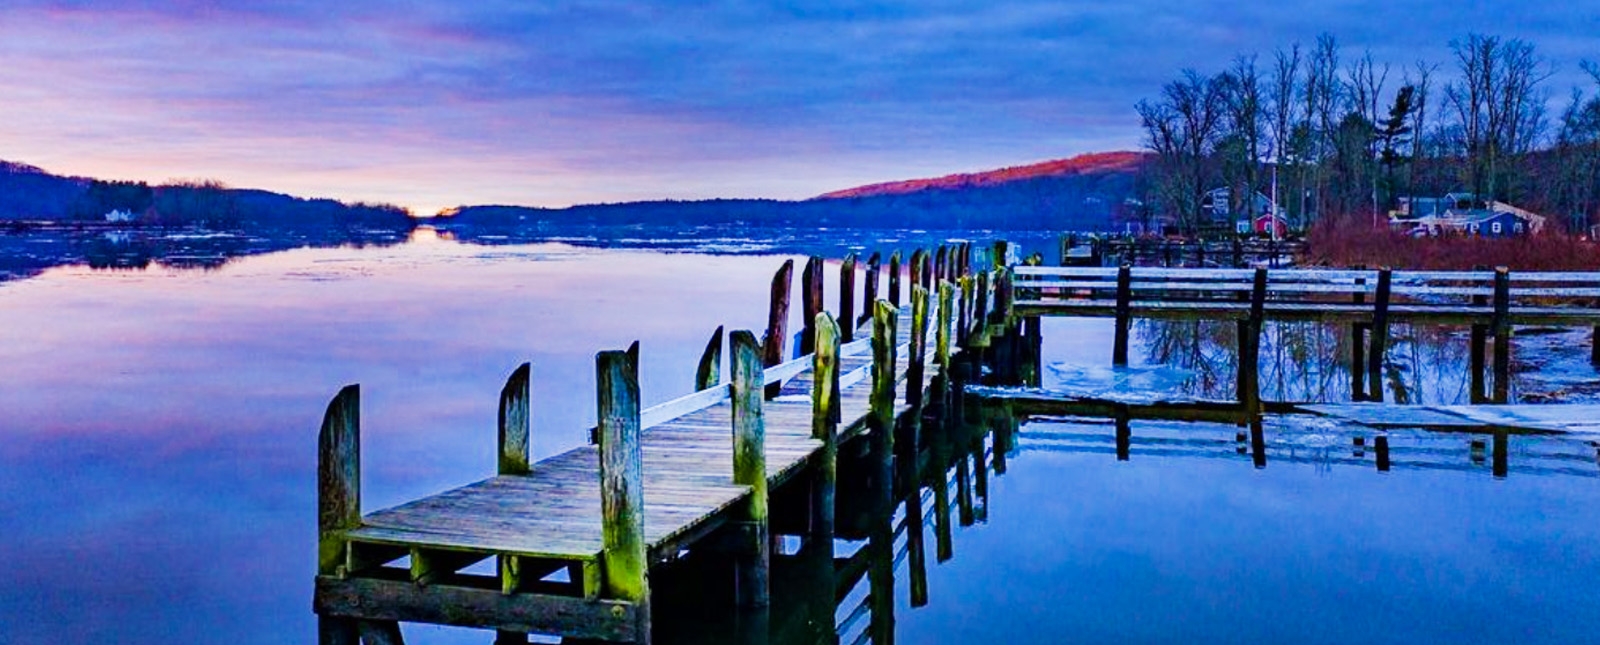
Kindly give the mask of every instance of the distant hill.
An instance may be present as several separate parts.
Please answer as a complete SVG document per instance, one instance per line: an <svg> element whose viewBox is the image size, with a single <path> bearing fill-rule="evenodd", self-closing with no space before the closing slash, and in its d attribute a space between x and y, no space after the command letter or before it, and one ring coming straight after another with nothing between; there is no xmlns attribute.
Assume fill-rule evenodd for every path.
<svg viewBox="0 0 1600 645"><path fill-rule="evenodd" d="M434 221L435 225L470 236L479 228L499 229L491 233L540 231L551 236L573 229L647 226L653 228L710 226L747 227L960 230L1090 230L1111 228L1125 200L1135 194L1135 183L1149 156L1132 152L1109 152L977 173L884 183L836 191L803 201L728 199L689 201L657 201L583 205L556 209L513 206L467 206Z"/></svg>
<svg viewBox="0 0 1600 645"><path fill-rule="evenodd" d="M55 175L28 164L0 160L0 221L105 222L112 211L126 213L130 225L193 225L222 230L295 231L364 228L409 231L415 221L401 208L382 204L345 203L329 199L306 199L263 190L230 188L210 181L177 182L154 186L138 181L112 181Z"/></svg>
<svg viewBox="0 0 1600 645"><path fill-rule="evenodd" d="M885 182L825 193L819 199L857 198L890 195L901 195L928 190L957 190L999 186L1005 184L1039 179L1084 176L1130 175L1139 172L1151 157L1148 153L1125 151L1086 154L1066 159L1055 160L982 172L954 174L936 178Z"/></svg>

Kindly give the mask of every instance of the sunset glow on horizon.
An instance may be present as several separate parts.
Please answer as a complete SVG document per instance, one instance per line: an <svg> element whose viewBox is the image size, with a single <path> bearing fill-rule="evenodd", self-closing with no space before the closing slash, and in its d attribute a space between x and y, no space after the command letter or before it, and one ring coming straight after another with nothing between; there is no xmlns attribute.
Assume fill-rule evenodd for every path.
<svg viewBox="0 0 1600 645"><path fill-rule="evenodd" d="M459 3L289 2L258 9L219 2L21 2L0 7L0 159L33 164L58 174L150 181L201 178L304 196L395 203L424 216L463 204L561 205L653 199L740 197L796 199L863 184L1011 166L1090 152L1139 148L1142 136L1133 106L1186 66L1214 72L1241 55L1335 34L1352 57L1367 49L1399 70L1422 58L1449 66L1449 41L1475 31L1528 39L1556 66L1549 88L1556 105L1587 78L1578 63L1600 59L1600 8L1494 2L1432 7L1397 1L1354 10L1348 2L1262 9L1206 0L1175 8L1161 2L831 2L800 8L735 4L692 8L649 2Z"/></svg>

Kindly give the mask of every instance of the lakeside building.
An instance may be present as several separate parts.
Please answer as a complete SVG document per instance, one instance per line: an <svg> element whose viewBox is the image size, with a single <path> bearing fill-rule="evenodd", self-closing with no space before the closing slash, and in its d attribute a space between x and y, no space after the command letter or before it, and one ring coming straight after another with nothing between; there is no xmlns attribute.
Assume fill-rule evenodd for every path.
<svg viewBox="0 0 1600 645"><path fill-rule="evenodd" d="M1389 212L1390 226L1416 236L1434 236L1451 234L1490 237L1508 237L1539 233L1547 221L1546 217L1506 203L1492 200L1482 204L1471 193L1450 193L1440 197L1402 197L1396 210Z"/></svg>

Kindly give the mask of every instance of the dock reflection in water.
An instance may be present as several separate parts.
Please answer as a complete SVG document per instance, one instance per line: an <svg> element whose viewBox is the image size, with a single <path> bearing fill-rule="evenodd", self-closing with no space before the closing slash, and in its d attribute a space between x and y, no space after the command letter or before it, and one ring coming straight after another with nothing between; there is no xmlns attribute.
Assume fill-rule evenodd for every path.
<svg viewBox="0 0 1600 645"><path fill-rule="evenodd" d="M902 467L892 497L874 508L840 509L841 537L830 545L788 545L775 560L772 608L758 614L728 615L730 570L691 561L667 572L656 589L657 643L865 643L1165 641L1184 633L1198 642L1503 642L1564 643L1600 625L1586 608L1600 598L1591 582L1600 571L1600 532L1590 520L1600 496L1600 451L1593 438L1574 436L1447 433L1418 430L1379 431L1325 418L1274 414L1252 429L1217 423L1063 418L1020 420L994 402L968 414L968 424L925 435L914 486ZM990 498L996 494L1016 501L991 517ZM851 485L872 486L860 476Z"/></svg>

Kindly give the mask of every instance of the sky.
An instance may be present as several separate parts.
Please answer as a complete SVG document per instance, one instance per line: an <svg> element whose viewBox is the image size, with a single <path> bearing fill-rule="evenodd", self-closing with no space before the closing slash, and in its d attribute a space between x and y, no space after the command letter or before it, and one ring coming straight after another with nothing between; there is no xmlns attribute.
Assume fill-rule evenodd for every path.
<svg viewBox="0 0 1600 645"><path fill-rule="evenodd" d="M300 195L396 203L423 215L461 204L567 205L577 203L722 197L803 198L860 184L1006 167L1089 152L1138 148L1142 139L1133 106L1187 67L1216 73L1239 54L1260 53L1333 32L1349 58L1369 48L1377 60L1405 67L1419 58L1448 65L1450 40L1475 32L1528 39L1556 68L1548 87L1559 100L1587 80L1578 63L1600 59L1600 2L1282 0L1270 3L1197 0L792 2L489 1L63 2L0 0L0 159L30 163L61 174L152 181L203 178Z"/></svg>

